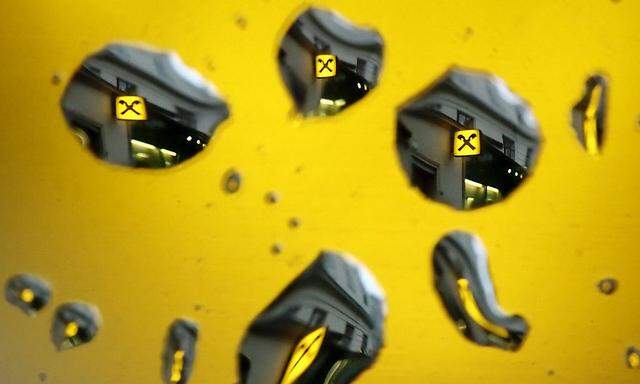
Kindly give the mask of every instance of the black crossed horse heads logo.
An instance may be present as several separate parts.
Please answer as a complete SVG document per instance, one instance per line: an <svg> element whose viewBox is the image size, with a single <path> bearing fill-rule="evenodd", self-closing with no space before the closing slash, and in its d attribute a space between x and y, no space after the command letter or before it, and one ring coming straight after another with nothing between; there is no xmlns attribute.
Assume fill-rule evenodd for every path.
<svg viewBox="0 0 640 384"><path fill-rule="evenodd" d="M333 58L329 58L325 61L324 62L322 58L318 58L318 63L320 63L322 65L318 72L321 73L326 69L330 72L333 72L331 68L329 66L334 60Z"/></svg>
<svg viewBox="0 0 640 384"><path fill-rule="evenodd" d="M137 115L141 115L140 114L136 109L133 108L137 105L142 103L138 100L134 100L129 104L124 100L121 99L117 102L121 105L125 106L125 109L121 111L120 115L125 115L129 110Z"/></svg>
<svg viewBox="0 0 640 384"><path fill-rule="evenodd" d="M473 133L467 138L462 134L457 135L458 139L463 141L463 144L456 150L461 151L467 146L472 150L472 151L477 149L476 148L471 142L473 139L477 137L477 133Z"/></svg>

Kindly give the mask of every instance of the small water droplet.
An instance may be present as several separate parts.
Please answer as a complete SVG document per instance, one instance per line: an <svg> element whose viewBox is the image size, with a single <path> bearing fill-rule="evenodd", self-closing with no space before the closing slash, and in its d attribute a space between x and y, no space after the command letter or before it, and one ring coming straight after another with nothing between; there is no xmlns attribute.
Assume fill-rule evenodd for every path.
<svg viewBox="0 0 640 384"><path fill-rule="evenodd" d="M229 169L225 174L223 181L223 187L226 192L231 193L236 193L240 189L242 182L242 177L240 173L234 169Z"/></svg>
<svg viewBox="0 0 640 384"><path fill-rule="evenodd" d="M283 247L282 244L278 243L276 243L271 246L271 253L274 254L279 254L283 251Z"/></svg>
<svg viewBox="0 0 640 384"><path fill-rule="evenodd" d="M98 308L92 305L78 302L74 302L64 304L57 308L54 319L51 331L51 335L54 345L60 350L65 350L85 344L91 341L96 335L100 327L101 320Z"/></svg>
<svg viewBox="0 0 640 384"><path fill-rule="evenodd" d="M245 17L241 16L237 16L235 20L235 23L239 28L243 30L246 29L247 25L247 21Z"/></svg>
<svg viewBox="0 0 640 384"><path fill-rule="evenodd" d="M54 73L51 78L51 83L54 85L59 85L62 81L62 75L59 73Z"/></svg>
<svg viewBox="0 0 640 384"><path fill-rule="evenodd" d="M168 384L183 384L187 383L191 375L195 358L195 349L198 336L198 327L196 323L185 319L177 319L171 325L168 332L165 349L163 355L163 375L164 381Z"/></svg>
<svg viewBox="0 0 640 384"><path fill-rule="evenodd" d="M265 201L270 204L274 204L280 201L280 195L273 191L269 191L265 196Z"/></svg>
<svg viewBox="0 0 640 384"><path fill-rule="evenodd" d="M598 288L600 292L606 295L610 295L612 294L617 290L618 284L617 280L612 278L607 278L600 280L598 283Z"/></svg>
<svg viewBox="0 0 640 384"><path fill-rule="evenodd" d="M43 372L42 372L38 374L38 377L41 382L45 382L47 379L47 374Z"/></svg>
<svg viewBox="0 0 640 384"><path fill-rule="evenodd" d="M627 351L626 357L626 361L629 368L636 369L640 368L640 350L634 347L630 347Z"/></svg>
<svg viewBox="0 0 640 384"><path fill-rule="evenodd" d="M289 221L289 226L292 228L298 228L301 224L301 223L300 219L296 217L292 217Z"/></svg>
<svg viewBox="0 0 640 384"><path fill-rule="evenodd" d="M25 274L20 274L12 277L8 280L5 289L5 296L8 302L18 307L25 313L32 316L42 309L49 302L51 295L51 291L49 285L43 280L33 275Z"/></svg>

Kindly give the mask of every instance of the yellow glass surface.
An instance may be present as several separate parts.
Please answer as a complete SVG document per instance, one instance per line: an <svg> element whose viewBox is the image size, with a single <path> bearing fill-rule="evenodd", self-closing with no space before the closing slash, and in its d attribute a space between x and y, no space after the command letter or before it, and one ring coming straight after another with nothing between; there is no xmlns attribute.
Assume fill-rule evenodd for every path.
<svg viewBox="0 0 640 384"><path fill-rule="evenodd" d="M144 98L137 96L119 96L115 98L115 109L116 119L121 120L142 121L147 120L146 104Z"/></svg>
<svg viewBox="0 0 640 384"><path fill-rule="evenodd" d="M315 74L317 78L325 78L332 77L336 76L337 72L337 60L335 55L327 54L321 54L315 56Z"/></svg>
<svg viewBox="0 0 640 384"><path fill-rule="evenodd" d="M460 130L454 132L453 148L453 152L454 156L473 156L481 154L480 137L480 131L472 129L473 130Z"/></svg>
<svg viewBox="0 0 640 384"><path fill-rule="evenodd" d="M320 350L327 330L326 327L321 327L309 333L302 338L294 348L281 381L281 384L293 384L314 362Z"/></svg>
<svg viewBox="0 0 640 384"><path fill-rule="evenodd" d="M13 7L0 24L0 45L2 49L0 149L0 284L16 273L34 272L53 286L51 303L32 320L5 302L0 302L0 376L5 383L33 383L40 371L67 384L160 383L165 330L177 316L193 317L202 331L191 383L237 383L237 348L251 320L325 248L350 252L370 268L389 296L384 346L376 363L356 381L365 384L412 383L539 383L561 381L565 384L635 383L640 371L627 368L625 356L630 345L640 345L637 310L640 306L640 259L635 251L640 224L638 149L640 26L640 1L474 0L369 2L344 0L321 0L316 4L337 10L358 25L374 26L386 41L380 83L359 102L330 118L298 119L290 115L294 105L278 71L277 58L280 41L303 6L298 0L176 2L36 0ZM114 41L136 42L178 52L181 58L219 88L230 103L231 114L201 154L176 167L158 172L147 169L123 169L105 163L77 144L58 105L66 83L87 55ZM474 211L459 211L430 200L409 185L395 149L396 108L434 82L452 65L489 71L503 78L511 89L531 104L544 138L536 166L520 187L500 203ZM455 228L479 234L488 251L501 305L526 317L532 331L516 353L473 345L454 328L433 286L430 255L439 238ZM588 76L603 71L609 81L607 141L600 156L588 156L570 125L570 112ZM56 305L80 299L98 306L104 318L99 337L69 353L58 353L50 343L51 318ZM244 181L237 193L227 194L220 185L224 174L231 167L241 172ZM602 295L595 286L603 277L615 277L621 283L613 296ZM275 190L281 198L277 205L264 202L264 193ZM289 228L289 218L299 216L302 226ZM234 20L242 15L247 27L241 30ZM271 254L273 243L282 244L282 253ZM112 115L112 102L101 107ZM209 310L195 311L195 303Z"/></svg>

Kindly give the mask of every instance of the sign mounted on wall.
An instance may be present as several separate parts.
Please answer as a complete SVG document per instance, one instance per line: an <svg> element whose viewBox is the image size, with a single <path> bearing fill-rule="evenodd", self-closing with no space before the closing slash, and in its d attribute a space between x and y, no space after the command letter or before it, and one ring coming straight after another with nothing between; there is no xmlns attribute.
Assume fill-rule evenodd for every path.
<svg viewBox="0 0 640 384"><path fill-rule="evenodd" d="M453 148L453 152L454 156L473 156L481 154L480 139L480 131L475 129L470 130L462 130L454 132Z"/></svg>
<svg viewBox="0 0 640 384"><path fill-rule="evenodd" d="M117 120L127 120L142 121L147 120L146 106L144 98L137 96L118 96L115 100L115 111Z"/></svg>

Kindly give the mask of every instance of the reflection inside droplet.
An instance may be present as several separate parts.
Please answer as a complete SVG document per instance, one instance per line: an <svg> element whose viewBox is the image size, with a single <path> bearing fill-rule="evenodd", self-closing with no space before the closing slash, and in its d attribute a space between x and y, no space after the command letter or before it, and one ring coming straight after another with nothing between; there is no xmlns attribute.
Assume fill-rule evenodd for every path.
<svg viewBox="0 0 640 384"><path fill-rule="evenodd" d="M198 336L198 327L194 322L183 319L177 319L171 325L168 332L165 347L163 354L163 377L165 382L169 384L186 384L191 376L195 359L196 348L196 344Z"/></svg>
<svg viewBox="0 0 640 384"><path fill-rule="evenodd" d="M606 116L608 85L606 79L600 75L595 75L588 78L585 85L584 95L572 109L572 125L579 140L589 154L594 155L599 153L602 147L606 130Z"/></svg>
<svg viewBox="0 0 640 384"><path fill-rule="evenodd" d="M91 341L96 335L99 329L101 321L99 310L94 306L88 304L77 302L64 304L57 308L54 319L51 331L51 335L55 346L60 350L65 350L85 344Z"/></svg>
<svg viewBox="0 0 640 384"><path fill-rule="evenodd" d="M173 166L190 158L201 152L213 135L218 125L228 117L228 108L213 86L194 70L186 66L176 54L156 51L130 45L113 44L90 56L84 61L67 86L61 104L66 120L81 144L103 160L111 163L133 167L152 168L164 168Z"/></svg>
<svg viewBox="0 0 640 384"><path fill-rule="evenodd" d="M528 105L518 96L510 91L499 78L485 73L455 68L449 71L433 85L403 105L397 113L397 146L403 168L409 176L411 184L429 198L449 205L457 209L469 210L501 201L516 189L531 172L536 160L541 139L536 121Z"/></svg>
<svg viewBox="0 0 640 384"><path fill-rule="evenodd" d="M364 97L370 89L376 86L381 69L383 45L381 36L375 31L357 27L343 17L336 13L315 8L309 8L297 18L282 40L278 57L282 76L295 101L298 111L305 116L320 116L333 115Z"/></svg>
<svg viewBox="0 0 640 384"><path fill-rule="evenodd" d="M486 251L478 238L468 233L456 231L448 234L439 241L434 251L433 256L435 286L446 309L459 331L463 333L467 338L478 344L493 346L509 350L516 350L520 347L528 332L529 328L525 320L517 315L508 315L498 305L488 268Z"/></svg>
<svg viewBox="0 0 640 384"><path fill-rule="evenodd" d="M383 292L371 273L361 264L349 257L333 252L324 252L287 287L252 323L246 333L240 348L239 359L239 370L242 384L280 383L279 384L350 383L364 370L371 366L377 357L383 341L383 324L386 313L386 303Z"/></svg>

